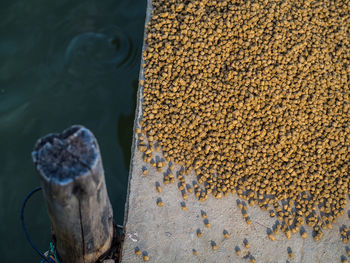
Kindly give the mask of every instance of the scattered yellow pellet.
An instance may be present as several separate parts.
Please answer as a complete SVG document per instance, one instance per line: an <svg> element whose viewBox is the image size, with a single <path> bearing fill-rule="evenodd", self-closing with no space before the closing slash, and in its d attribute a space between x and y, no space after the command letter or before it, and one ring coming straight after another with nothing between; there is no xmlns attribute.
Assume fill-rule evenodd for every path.
<svg viewBox="0 0 350 263"><path fill-rule="evenodd" d="M223 234L225 239L228 239L230 236L231 235L227 232L229 231L224 230Z"/></svg>
<svg viewBox="0 0 350 263"><path fill-rule="evenodd" d="M308 235L307 232L302 232L301 237L304 239L306 239Z"/></svg>
<svg viewBox="0 0 350 263"><path fill-rule="evenodd" d="M159 198L158 200L157 198L157 205L158 207L162 207L164 205L163 201Z"/></svg>
<svg viewBox="0 0 350 263"><path fill-rule="evenodd" d="M244 239L243 242L245 248L250 248L250 245L247 239Z"/></svg>
<svg viewBox="0 0 350 263"><path fill-rule="evenodd" d="M158 193L161 193L162 191L162 189L159 183L160 182L156 182L155 186L156 184L156 189Z"/></svg>
<svg viewBox="0 0 350 263"><path fill-rule="evenodd" d="M137 255L141 255L141 251L137 246L135 249L135 254Z"/></svg>
<svg viewBox="0 0 350 263"><path fill-rule="evenodd" d="M235 250L236 255L238 255L238 257L241 253L241 249L237 246L236 245Z"/></svg>

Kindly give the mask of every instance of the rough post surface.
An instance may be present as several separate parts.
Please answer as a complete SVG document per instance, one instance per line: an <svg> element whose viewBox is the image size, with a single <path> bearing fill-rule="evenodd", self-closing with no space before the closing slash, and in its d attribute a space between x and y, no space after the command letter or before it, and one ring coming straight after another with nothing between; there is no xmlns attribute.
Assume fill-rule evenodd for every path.
<svg viewBox="0 0 350 263"><path fill-rule="evenodd" d="M52 226L53 235L56 241L56 248L62 263L85 263L94 262L110 248L113 237L113 213L106 188L103 167L98 144L93 134L87 129L81 126L73 126L59 134L50 134L38 140L32 154L33 160L40 177L44 195Z"/></svg>

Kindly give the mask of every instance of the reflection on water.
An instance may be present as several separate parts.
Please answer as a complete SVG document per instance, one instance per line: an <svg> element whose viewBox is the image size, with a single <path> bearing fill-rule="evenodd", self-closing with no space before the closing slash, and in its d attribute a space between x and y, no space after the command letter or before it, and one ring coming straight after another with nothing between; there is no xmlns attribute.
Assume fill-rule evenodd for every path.
<svg viewBox="0 0 350 263"><path fill-rule="evenodd" d="M0 4L0 156L1 163L0 170L0 248L1 262L40 262L39 258L31 249L20 228L19 213L20 204L26 193L39 184L30 156L33 146L38 138L51 132L59 132L73 124L82 124L93 131L99 142L104 163L107 184L117 223L123 223L124 205L128 173L132 132L140 55L142 42L146 2L137 0L75 1L62 0L58 1L35 0L31 1L18 0L12 1L2 0ZM26 218L27 226L36 244L43 250L47 249L50 236L49 222L40 192L29 203L26 210Z"/></svg>
<svg viewBox="0 0 350 263"><path fill-rule="evenodd" d="M131 158L131 149L130 145L132 144L132 136L130 136L130 132L129 131L133 129L135 115L133 111L132 113L128 114L121 114L118 121L118 138L124 154L124 156L130 156ZM133 100L131 100L135 103L131 106L134 108L136 107L137 92L138 82L139 81L135 80L132 85L133 85ZM129 167L130 163L130 159L125 158L124 163L125 167Z"/></svg>

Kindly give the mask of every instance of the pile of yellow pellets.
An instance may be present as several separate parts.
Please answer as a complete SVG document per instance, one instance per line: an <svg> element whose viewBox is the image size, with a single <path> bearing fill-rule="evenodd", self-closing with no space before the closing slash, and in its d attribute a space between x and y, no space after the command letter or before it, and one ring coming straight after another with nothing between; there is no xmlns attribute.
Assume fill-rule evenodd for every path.
<svg viewBox="0 0 350 263"><path fill-rule="evenodd" d="M139 147L144 153L144 160L151 162L153 152L156 147L160 148L166 160L183 167L183 174L195 172L199 185L198 200L205 201L211 194L218 198L235 193L251 205L258 205L280 219L282 223L279 227L289 236L305 224L313 228L315 241L322 237L322 228L331 227L336 218L344 213L350 186L349 155L350 145L350 1L270 0L223 0L219 1L203 0L153 0L152 16L146 27L146 47L143 53L144 80L140 82L142 89L142 118L140 122L140 132L145 138ZM166 164L159 161L156 165L161 170ZM165 181L175 181L170 175Z"/></svg>

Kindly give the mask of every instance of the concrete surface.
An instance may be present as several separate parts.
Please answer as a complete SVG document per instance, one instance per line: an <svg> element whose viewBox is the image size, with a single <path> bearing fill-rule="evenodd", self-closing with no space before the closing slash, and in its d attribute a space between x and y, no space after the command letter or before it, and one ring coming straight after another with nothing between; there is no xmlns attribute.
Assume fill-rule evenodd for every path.
<svg viewBox="0 0 350 263"><path fill-rule="evenodd" d="M302 239L299 233L293 234L289 241L281 231L274 241L269 240L266 232L268 227L272 227L276 219L270 217L267 211L263 212L256 206L248 206L248 214L252 220L251 226L246 224L236 204L237 196L231 195L218 200L211 196L206 202L199 202L192 193L185 202L187 206L187 212L181 209L182 196L177 187L177 183L167 185L163 185L163 173L166 169L158 173L155 168L143 162L141 153L137 151L136 146L135 128L142 114L141 105L141 91L139 86L132 150L132 158L130 170L128 192L125 217L125 239L122 249L122 262L126 263L143 262L142 255L135 255L136 246L143 252L147 252L151 262L249 262L249 252L259 262L271 263L302 262L308 263L319 262L329 263L334 262L341 262L341 256L346 254L345 248L348 244L343 244L340 238L339 227L344 224L349 225L350 221L345 213L333 226L333 230L325 229L323 238L317 242L313 241L310 227L305 227L308 234L308 239ZM210 228L205 227L201 213L201 209L207 213ZM287 247L291 247L295 255L295 259L288 259ZM186 183L192 184L196 177L193 174L186 176ZM159 182L162 188L162 193L156 192L155 182ZM142 166L147 166L149 172L147 176L142 175ZM151 5L149 0L146 20L147 24L151 11ZM243 241L246 237L250 244L250 249L244 248ZM157 207L157 198L163 199L164 207ZM240 256L235 255L235 246L239 246L242 252ZM218 247L214 252L211 247L211 241L215 241ZM196 232L198 228L202 230L203 236L198 239ZM229 239L224 239L223 233L226 229L230 234ZM191 250L196 249L198 253L196 257ZM140 78L143 79L143 72L141 68Z"/></svg>

